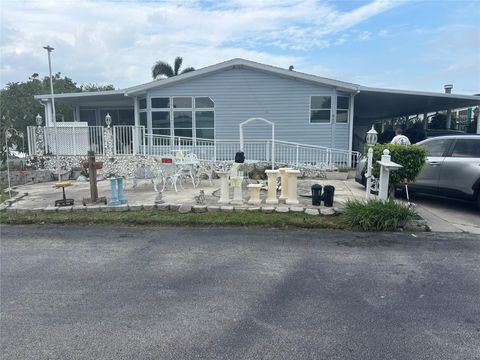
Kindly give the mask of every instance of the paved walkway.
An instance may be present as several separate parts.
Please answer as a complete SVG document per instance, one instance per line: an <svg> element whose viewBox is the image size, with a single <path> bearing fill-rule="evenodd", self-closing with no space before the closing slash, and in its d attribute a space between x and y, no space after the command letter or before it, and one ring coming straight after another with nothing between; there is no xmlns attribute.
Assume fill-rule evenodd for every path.
<svg viewBox="0 0 480 360"><path fill-rule="evenodd" d="M203 180L198 188L193 188L192 184L188 182L184 185L184 189L178 188L178 193L169 188L163 193L162 199L166 202L174 204L195 204L195 196L200 194L200 189L204 191L207 205L214 205L218 204L219 196L219 180L213 180L213 187L207 180ZM15 207L31 209L52 206L55 200L60 199L62 195L62 191L54 187L55 182L19 186L15 189L21 193L26 191L29 195L13 205ZM330 180L310 180L299 180L299 195L310 195L310 186L316 183L323 185L333 185L335 188L335 199L334 206L341 206L348 198L361 198L364 194L361 187L353 186L354 182L350 181ZM127 180L125 192L125 195L129 205L153 205L158 194L154 190L153 186L150 181L138 181L136 188L133 188L133 183ZM73 198L76 204L80 205L83 198L90 198L90 188L88 182L78 182L72 181L73 186L66 188L67 198ZM106 180L97 182L99 196L104 196L110 199L110 183ZM299 196L300 206L307 207L311 207L311 198L302 196ZM245 188L244 193L244 199L248 199L248 192ZM266 190L261 193L262 200L266 198Z"/></svg>
<svg viewBox="0 0 480 360"><path fill-rule="evenodd" d="M427 221L428 226L435 232L464 232L480 234L480 214L474 204L459 202L452 200L438 199L414 194L412 200L417 206L417 210L420 216ZM299 207L308 208L318 208L311 205L311 198L302 195L310 195L310 185L317 183L323 186L332 184L335 188L335 198L334 207L339 208L349 199L364 199L365 193L364 187L357 183L352 179L344 181L340 180L320 180L310 179L306 180L300 179L299 184ZM214 180L212 185L204 179L196 189L188 182L177 193L172 189L167 189L163 194L163 199L166 203L177 204L195 205L195 196L199 194L200 190L204 190L206 199L206 206L218 205L219 195L219 180ZM29 195L13 205L13 207L25 209L36 209L54 205L54 201L61 198L61 189L54 189L54 182L20 186L15 189L21 193L26 191ZM153 186L149 181L139 181L135 189L131 181L127 181L125 193L129 206L153 205L158 194L154 191ZM73 182L73 186L66 189L67 197L74 199L76 204L81 205L82 199L90 197L89 182ZM99 196L110 198L110 183L104 180L98 183ZM266 191L262 191L261 197L263 201L266 197ZM244 189L244 199L248 199L248 191ZM249 207L246 203L243 207Z"/></svg>

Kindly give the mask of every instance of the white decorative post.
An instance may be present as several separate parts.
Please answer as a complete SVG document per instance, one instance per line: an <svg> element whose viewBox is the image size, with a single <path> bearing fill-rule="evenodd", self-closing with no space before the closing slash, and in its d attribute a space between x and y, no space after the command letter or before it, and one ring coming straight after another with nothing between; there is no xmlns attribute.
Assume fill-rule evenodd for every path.
<svg viewBox="0 0 480 360"><path fill-rule="evenodd" d="M298 199L297 198L297 178L300 174L299 170L288 169L286 172L288 179L288 196L286 200L286 204L290 205L294 205L299 203Z"/></svg>
<svg viewBox="0 0 480 360"><path fill-rule="evenodd" d="M233 188L233 198L231 202L230 203L235 205L239 205L243 204L242 189L243 176L232 176L234 177L230 177L231 188L232 186Z"/></svg>
<svg viewBox="0 0 480 360"><path fill-rule="evenodd" d="M276 179L278 175L279 170L265 170L266 175L267 173L268 181L268 193L266 201L266 204L278 204L277 194L276 187Z"/></svg>
<svg viewBox="0 0 480 360"><path fill-rule="evenodd" d="M229 186L229 172L225 171L216 171L216 174L219 176L220 180L220 196L219 203L226 204L230 203Z"/></svg>
<svg viewBox="0 0 480 360"><path fill-rule="evenodd" d="M374 128L373 124L372 127L367 133L366 140L368 147L367 159L366 182L366 200L369 200L371 196L372 178L372 172L373 152L373 148L377 141L377 136L378 134Z"/></svg>
<svg viewBox="0 0 480 360"><path fill-rule="evenodd" d="M281 182L281 193L279 199L281 201L285 201L288 197L288 178L286 172L288 170L292 168L279 168L278 170L280 174Z"/></svg>
<svg viewBox="0 0 480 360"><path fill-rule="evenodd" d="M261 203L260 195L260 191L262 186L261 184L248 184L247 187L250 193L250 197L248 201L249 204L257 205Z"/></svg>
<svg viewBox="0 0 480 360"><path fill-rule="evenodd" d="M381 161L376 161L380 166L379 190L379 200L383 201L387 201L388 199L389 179L389 175L390 171L397 170L403 166L391 161L390 153L388 149L385 149L381 157Z"/></svg>

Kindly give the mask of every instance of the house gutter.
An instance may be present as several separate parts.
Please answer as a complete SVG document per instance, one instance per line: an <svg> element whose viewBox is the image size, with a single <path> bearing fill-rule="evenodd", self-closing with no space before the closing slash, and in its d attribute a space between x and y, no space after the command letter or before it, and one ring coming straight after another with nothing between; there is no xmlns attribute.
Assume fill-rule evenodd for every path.
<svg viewBox="0 0 480 360"><path fill-rule="evenodd" d="M352 152L353 148L353 132L354 112L354 100L355 96L359 94L361 91L357 88L356 92L352 94L351 101L351 117L349 127L349 149L350 153ZM350 166L351 168L351 159L349 164Z"/></svg>

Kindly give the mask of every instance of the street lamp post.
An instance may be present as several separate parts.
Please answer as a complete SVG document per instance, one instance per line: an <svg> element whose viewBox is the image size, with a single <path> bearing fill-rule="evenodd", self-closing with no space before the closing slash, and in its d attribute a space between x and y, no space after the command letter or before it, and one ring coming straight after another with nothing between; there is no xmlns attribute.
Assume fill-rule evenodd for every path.
<svg viewBox="0 0 480 360"><path fill-rule="evenodd" d="M373 148L377 141L377 137L378 133L374 128L373 124L372 127L367 133L366 140L368 148L367 158L366 185L366 199L369 200L371 196L372 176L373 149Z"/></svg>
<svg viewBox="0 0 480 360"><path fill-rule="evenodd" d="M6 155L7 171L8 187L9 195L10 199L12 197L11 190L11 182L9 164L9 153L8 140L13 136L12 132L15 132L18 136L18 132L16 129L12 128L7 128L5 131L5 135Z"/></svg>
<svg viewBox="0 0 480 360"><path fill-rule="evenodd" d="M58 181L61 181L60 169L59 164L58 146L57 139L57 127L56 123L55 104L54 97L53 82L51 66L51 52L55 49L53 48L48 45L44 47L43 48L47 50L48 54L49 72L50 80L50 85L52 105L52 119L54 126L54 140L55 144L56 164L58 178Z"/></svg>

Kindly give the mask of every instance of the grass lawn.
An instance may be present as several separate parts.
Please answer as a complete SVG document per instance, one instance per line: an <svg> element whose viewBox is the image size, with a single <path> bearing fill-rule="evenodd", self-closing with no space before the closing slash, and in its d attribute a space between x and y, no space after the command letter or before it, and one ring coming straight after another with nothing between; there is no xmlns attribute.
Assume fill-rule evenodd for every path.
<svg viewBox="0 0 480 360"><path fill-rule="evenodd" d="M228 226L237 226L283 228L316 228L347 229L348 227L343 220L343 215L331 216L313 216L300 213L271 213L251 212L233 213L219 212L191 213L183 214L172 211L153 211L106 212L84 212L50 213L43 212L19 213L0 212L0 223L7 224L30 224L34 223L71 224L140 225L169 225Z"/></svg>
<svg viewBox="0 0 480 360"><path fill-rule="evenodd" d="M0 184L0 203L1 203L10 198L9 194L8 192L4 192L8 187L8 186ZM12 197L17 193L13 191L12 191Z"/></svg>

